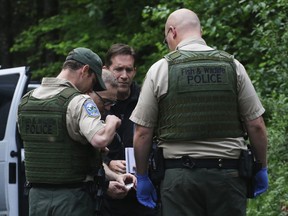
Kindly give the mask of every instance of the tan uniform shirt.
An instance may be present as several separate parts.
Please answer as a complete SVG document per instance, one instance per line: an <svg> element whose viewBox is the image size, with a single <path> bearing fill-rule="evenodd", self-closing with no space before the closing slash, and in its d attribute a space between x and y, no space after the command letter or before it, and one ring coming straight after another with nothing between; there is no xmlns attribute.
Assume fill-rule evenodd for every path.
<svg viewBox="0 0 288 216"><path fill-rule="evenodd" d="M89 95L81 94L82 95L75 96L70 102L67 109L66 119L67 125L67 129L69 134L72 139L79 142L83 144L89 144L96 132L103 128L105 125L101 120L101 116L99 111L97 107ZM35 89L32 95L33 97L41 99L50 98L57 94L65 88L70 87L77 89L73 84L66 80L57 78L43 78L41 86L39 88ZM87 110L84 105L88 103L95 105L96 110L92 116Z"/></svg>
<svg viewBox="0 0 288 216"><path fill-rule="evenodd" d="M157 127L158 114L158 103L161 97L167 93L168 85L168 62L163 58L152 65L146 75L142 88L138 102L130 118L131 121L142 126L152 128ZM184 155L188 155L195 158L239 158L240 150L247 148L243 138L238 138L213 139L201 140L195 140L187 142L160 142L158 146L163 147L164 158L179 158ZM244 67L239 61L235 60L237 76L238 99L241 118L244 120L252 120L261 116L265 111L249 78ZM176 49L184 50L199 51L212 50L212 48L206 45L205 41L201 38L189 38L178 45Z"/></svg>

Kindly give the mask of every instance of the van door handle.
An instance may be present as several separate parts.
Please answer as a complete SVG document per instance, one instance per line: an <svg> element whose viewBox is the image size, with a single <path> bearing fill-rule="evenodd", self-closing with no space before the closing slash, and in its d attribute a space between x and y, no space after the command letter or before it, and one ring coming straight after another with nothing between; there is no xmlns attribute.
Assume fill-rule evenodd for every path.
<svg viewBox="0 0 288 216"><path fill-rule="evenodd" d="M15 152L14 150L10 152L10 156L13 157L11 158L18 157L18 152Z"/></svg>

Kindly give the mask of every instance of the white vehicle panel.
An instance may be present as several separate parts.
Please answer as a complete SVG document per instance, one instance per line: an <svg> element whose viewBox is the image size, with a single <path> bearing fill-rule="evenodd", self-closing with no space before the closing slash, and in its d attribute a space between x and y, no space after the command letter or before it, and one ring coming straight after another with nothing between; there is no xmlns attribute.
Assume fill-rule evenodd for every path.
<svg viewBox="0 0 288 216"><path fill-rule="evenodd" d="M5 130L5 131L0 138L0 207L0 215L15 216L19 216L19 184L18 180L19 178L18 161L21 160L21 149L20 152L17 148L16 132L17 130L17 115L18 105L23 95L23 92L27 83L28 77L26 73L26 67L16 67L18 68L4 69L0 70L0 106L3 105L1 111L6 110L6 114L3 112L0 113L0 121L5 121L7 125L2 125L2 131ZM4 83L6 79L7 83ZM6 120L2 120L5 118Z"/></svg>

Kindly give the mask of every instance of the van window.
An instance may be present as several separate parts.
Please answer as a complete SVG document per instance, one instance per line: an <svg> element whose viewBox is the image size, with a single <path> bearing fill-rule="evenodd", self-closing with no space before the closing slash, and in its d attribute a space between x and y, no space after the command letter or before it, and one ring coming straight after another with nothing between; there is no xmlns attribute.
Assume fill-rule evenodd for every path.
<svg viewBox="0 0 288 216"><path fill-rule="evenodd" d="M6 128L10 107L13 97L16 87L19 78L19 74L13 74L9 75L1 75L0 80L0 140L3 140L5 135Z"/></svg>

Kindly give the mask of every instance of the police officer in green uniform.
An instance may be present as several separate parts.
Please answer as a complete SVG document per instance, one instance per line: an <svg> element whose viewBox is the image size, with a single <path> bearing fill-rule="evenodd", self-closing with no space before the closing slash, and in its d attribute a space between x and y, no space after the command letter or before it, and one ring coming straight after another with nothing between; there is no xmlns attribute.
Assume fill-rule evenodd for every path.
<svg viewBox="0 0 288 216"><path fill-rule="evenodd" d="M95 191L104 190L103 177L100 182L98 176L103 176L102 162L99 156L101 149L105 149L113 137L116 129L120 124L120 119L112 115L107 116L105 122L101 121L101 116L97 107L92 99L86 93L92 89L100 91L106 89L101 77L102 71L102 62L98 55L89 49L80 47L73 50L69 53L59 75L55 78L43 78L41 86L23 97L19 106L18 117L19 131L24 142L26 177L31 188L29 194L29 216L50 215L95 215Z"/></svg>
<svg viewBox="0 0 288 216"><path fill-rule="evenodd" d="M208 46L202 38L201 26L198 17L193 11L186 9L179 9L170 14L165 25L165 42L171 52L151 66L144 81L138 102L130 118L136 124L134 138L134 147L137 175L137 197L140 203L151 208L155 207L156 195L155 190L147 174L147 163L154 133L159 139L158 147L163 149L163 162L165 171L161 185L161 192L162 212L164 216L203 216L212 215L219 216L228 215L241 216L246 215L247 189L248 184L240 167L242 154L247 153L247 144L245 140L246 130L250 143L255 151L255 157L262 166L253 179L255 186L253 193L256 197L266 191L268 187L267 160L266 156L267 148L267 138L265 125L262 115L265 111L249 78L243 65L232 56L225 52L216 50Z"/></svg>

